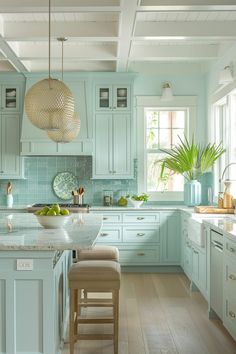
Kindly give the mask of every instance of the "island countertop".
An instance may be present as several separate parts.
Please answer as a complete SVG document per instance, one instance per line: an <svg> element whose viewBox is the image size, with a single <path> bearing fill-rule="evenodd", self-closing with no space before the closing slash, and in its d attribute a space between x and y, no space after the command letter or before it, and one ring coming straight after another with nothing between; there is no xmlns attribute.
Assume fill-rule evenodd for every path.
<svg viewBox="0 0 236 354"><path fill-rule="evenodd" d="M12 214L8 213L0 213L0 250L11 250L15 251L19 250L26 251L30 250L34 251L37 250L41 251L50 250L69 250L81 248L88 248L93 245L100 231L102 224L102 216L94 214L71 214L70 218L64 228L58 229L46 229L39 225L35 215L26 213L16 213Z"/></svg>

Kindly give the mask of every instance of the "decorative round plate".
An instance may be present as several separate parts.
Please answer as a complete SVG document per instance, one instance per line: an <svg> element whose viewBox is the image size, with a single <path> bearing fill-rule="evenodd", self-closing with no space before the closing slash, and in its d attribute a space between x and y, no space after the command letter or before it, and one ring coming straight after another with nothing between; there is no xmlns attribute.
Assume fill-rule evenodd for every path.
<svg viewBox="0 0 236 354"><path fill-rule="evenodd" d="M69 172L61 172L56 175L53 181L53 189L56 195L60 198L64 200L67 200L72 199L72 191L78 189L78 182L76 176Z"/></svg>

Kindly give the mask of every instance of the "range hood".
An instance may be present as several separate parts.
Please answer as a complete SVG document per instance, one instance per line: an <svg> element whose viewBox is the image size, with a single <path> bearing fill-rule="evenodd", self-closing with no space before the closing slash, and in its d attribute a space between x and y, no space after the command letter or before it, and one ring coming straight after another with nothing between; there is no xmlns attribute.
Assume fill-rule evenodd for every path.
<svg viewBox="0 0 236 354"><path fill-rule="evenodd" d="M56 143L49 139L47 135L43 130L39 129L32 124L28 118L25 111L23 112L21 136L21 156L28 156L36 155L40 156L45 155L45 156L62 155L91 155L93 146L92 141L92 114L88 114L88 110L86 96L87 96L86 81L84 80L76 80L72 79L70 80L65 80L66 85L71 89L75 100L75 111L79 113L81 121L81 129L76 139L69 143L64 144L62 143ZM33 75L26 78L26 92L34 84L45 77L37 75Z"/></svg>

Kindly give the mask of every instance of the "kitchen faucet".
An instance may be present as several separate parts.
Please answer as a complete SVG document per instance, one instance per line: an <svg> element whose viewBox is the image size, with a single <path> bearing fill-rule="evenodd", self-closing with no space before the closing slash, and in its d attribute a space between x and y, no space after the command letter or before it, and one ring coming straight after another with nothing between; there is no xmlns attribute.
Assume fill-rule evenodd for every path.
<svg viewBox="0 0 236 354"><path fill-rule="evenodd" d="M226 170L232 165L236 165L236 162L232 162L227 165L226 166L224 170L223 171L221 178L219 179L219 183L221 183L225 174Z"/></svg>

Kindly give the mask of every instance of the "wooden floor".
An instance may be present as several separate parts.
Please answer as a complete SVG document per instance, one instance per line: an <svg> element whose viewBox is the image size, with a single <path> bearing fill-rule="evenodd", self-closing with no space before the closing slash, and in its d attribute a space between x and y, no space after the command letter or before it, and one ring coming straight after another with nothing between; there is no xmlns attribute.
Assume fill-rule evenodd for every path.
<svg viewBox="0 0 236 354"><path fill-rule="evenodd" d="M208 320L206 302L200 293L191 293L189 290L189 282L185 275L181 274L159 274L123 273L122 278L120 296L120 322L119 345L119 354L232 354L236 354L236 343L224 328L219 320ZM113 354L113 347L111 341L82 341L76 344L75 354ZM87 325L85 332L89 330L95 332L101 331L101 325L92 327ZM105 333L111 331L110 325L104 325L102 329ZM68 344L66 344L64 349L63 354L69 354Z"/></svg>

